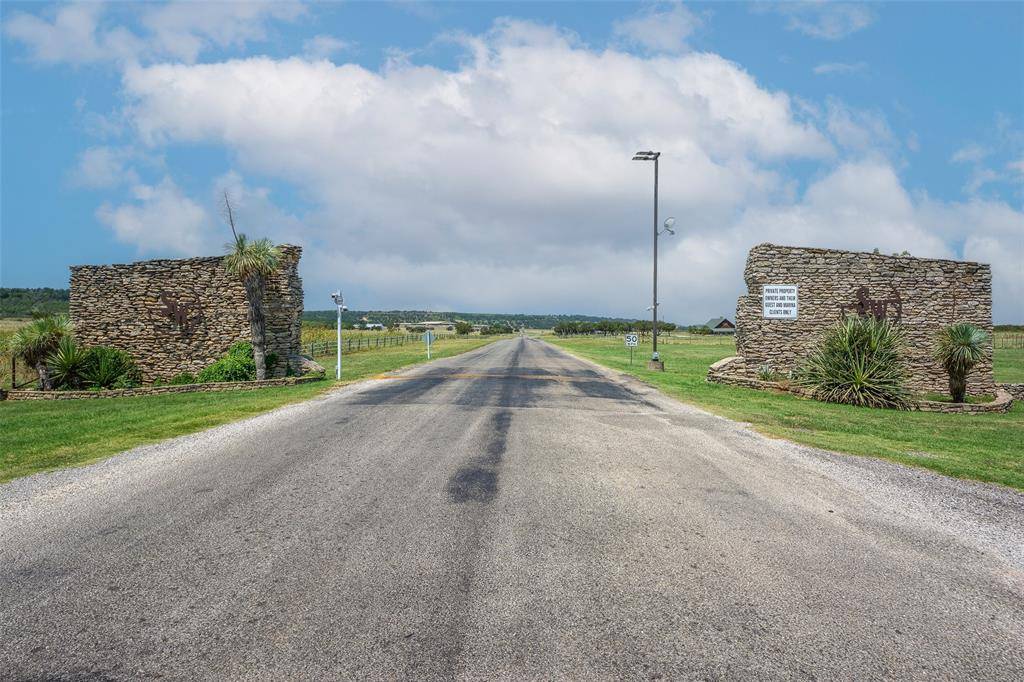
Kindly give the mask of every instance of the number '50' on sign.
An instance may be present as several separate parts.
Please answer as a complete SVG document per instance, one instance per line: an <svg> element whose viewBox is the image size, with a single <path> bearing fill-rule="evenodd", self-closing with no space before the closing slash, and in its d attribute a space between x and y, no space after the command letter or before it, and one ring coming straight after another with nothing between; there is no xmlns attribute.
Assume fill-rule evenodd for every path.
<svg viewBox="0 0 1024 682"><path fill-rule="evenodd" d="M628 347L634 347L638 346L638 334L625 334L625 345Z"/></svg>

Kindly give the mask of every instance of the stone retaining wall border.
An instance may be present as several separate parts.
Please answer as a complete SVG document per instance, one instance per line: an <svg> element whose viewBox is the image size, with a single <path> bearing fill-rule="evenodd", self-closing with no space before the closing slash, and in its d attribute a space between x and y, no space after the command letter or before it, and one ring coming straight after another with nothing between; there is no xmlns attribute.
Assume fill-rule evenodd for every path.
<svg viewBox="0 0 1024 682"><path fill-rule="evenodd" d="M997 388L1005 391L1014 397L1014 399L1024 401L1024 383L1002 383L997 384Z"/></svg>
<svg viewBox="0 0 1024 682"><path fill-rule="evenodd" d="M73 391L53 390L49 391L25 390L0 391L0 399L16 401L41 400L67 400L147 396L199 392L222 392L252 390L274 387L289 386L323 380L323 376L302 376L243 382L226 382L142 387L130 389L117 389L94 391Z"/></svg>
<svg viewBox="0 0 1024 682"><path fill-rule="evenodd" d="M1024 384L998 384L995 400L987 403L951 403L939 401L918 400L913 402L913 410L917 411L956 414L1005 413L1012 407L1014 398L1024 400ZM798 387L788 386L779 382L756 379L741 373L745 363L743 357L731 356L715 363L710 367L706 378L708 382L758 390L775 390L790 393L804 398L813 399L809 392Z"/></svg>

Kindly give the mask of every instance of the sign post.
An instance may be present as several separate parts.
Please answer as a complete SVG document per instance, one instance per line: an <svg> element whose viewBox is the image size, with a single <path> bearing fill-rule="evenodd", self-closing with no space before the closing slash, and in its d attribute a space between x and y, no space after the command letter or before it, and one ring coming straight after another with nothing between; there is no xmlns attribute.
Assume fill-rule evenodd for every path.
<svg viewBox="0 0 1024 682"><path fill-rule="evenodd" d="M431 345L434 338L434 333L429 329L422 337L426 345L427 359L429 360L431 356Z"/></svg>
<svg viewBox="0 0 1024 682"><path fill-rule="evenodd" d="M638 334L634 333L629 333L625 335L625 345L629 348L630 354L630 365L634 364L633 363L633 355L634 349L638 344Z"/></svg>

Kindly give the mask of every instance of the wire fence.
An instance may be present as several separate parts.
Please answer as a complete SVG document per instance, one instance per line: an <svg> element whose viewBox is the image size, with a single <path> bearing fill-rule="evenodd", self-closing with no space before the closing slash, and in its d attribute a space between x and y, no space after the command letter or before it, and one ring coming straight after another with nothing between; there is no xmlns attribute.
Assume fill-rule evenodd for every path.
<svg viewBox="0 0 1024 682"><path fill-rule="evenodd" d="M342 338L342 353L348 353L372 350L381 350L391 347L403 346L412 343L423 344L422 334L411 334L402 336L384 335L373 337ZM320 341L302 344L302 351L313 357L336 354L337 350L337 341ZM457 334L434 334L434 341L455 338Z"/></svg>
<svg viewBox="0 0 1024 682"><path fill-rule="evenodd" d="M1005 333L997 332L994 336L993 347L997 349L1009 349L1024 350L1024 333Z"/></svg>

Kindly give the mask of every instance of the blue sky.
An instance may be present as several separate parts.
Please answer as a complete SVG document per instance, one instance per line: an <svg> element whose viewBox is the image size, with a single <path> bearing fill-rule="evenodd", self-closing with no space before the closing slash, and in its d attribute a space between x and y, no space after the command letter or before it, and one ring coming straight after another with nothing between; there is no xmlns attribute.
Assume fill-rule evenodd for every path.
<svg viewBox="0 0 1024 682"><path fill-rule="evenodd" d="M684 227L663 249L663 306L667 318L687 322L730 314L740 293L745 250L761 241L982 260L993 264L996 322L1024 322L1024 3L684 3L399 3L284 4L280 3L3 4L0 282L5 286L66 286L69 265L217 253L228 235L216 200L229 189L249 233L302 244L308 309L328 308L325 293L340 285L357 308L423 308L643 316L648 294L650 169L628 160L637 147L663 150L662 212Z"/></svg>

